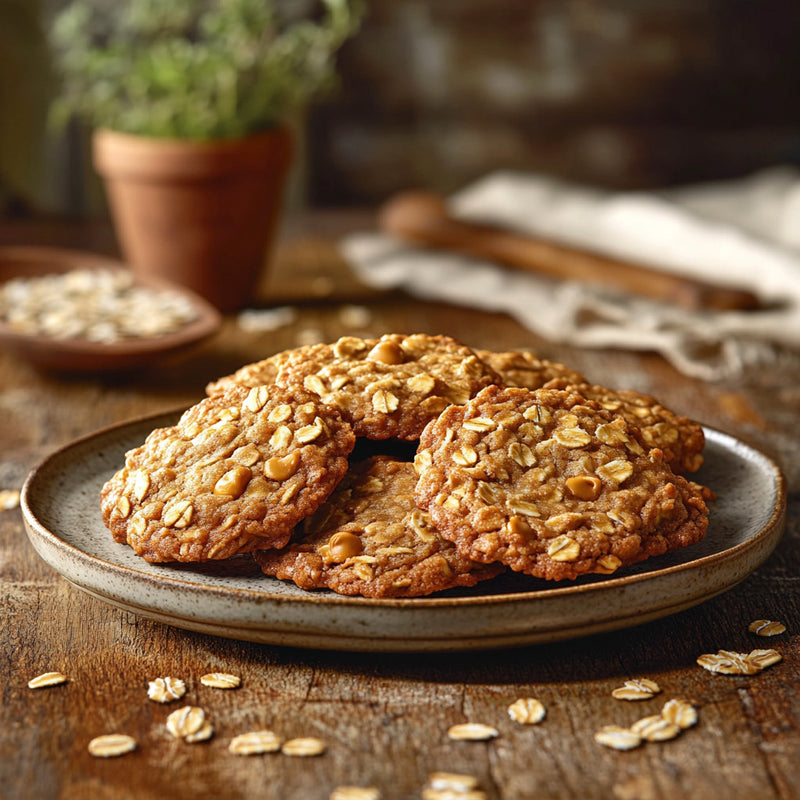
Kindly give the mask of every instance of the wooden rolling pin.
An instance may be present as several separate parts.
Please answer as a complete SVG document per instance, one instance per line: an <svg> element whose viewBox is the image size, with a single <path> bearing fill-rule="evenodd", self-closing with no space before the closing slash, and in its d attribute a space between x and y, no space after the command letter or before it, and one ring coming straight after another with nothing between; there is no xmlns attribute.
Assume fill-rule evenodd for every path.
<svg viewBox="0 0 800 800"><path fill-rule="evenodd" d="M745 290L721 287L647 267L621 261L568 246L516 233L493 226L459 221L449 215L443 198L436 194L424 191L410 191L398 195L386 203L379 212L378 223L382 230L401 239L434 248L457 251L467 255L499 263L509 267L558 279L578 281L620 289L643 297L671 303L693 310L754 310L762 306L757 296Z"/></svg>

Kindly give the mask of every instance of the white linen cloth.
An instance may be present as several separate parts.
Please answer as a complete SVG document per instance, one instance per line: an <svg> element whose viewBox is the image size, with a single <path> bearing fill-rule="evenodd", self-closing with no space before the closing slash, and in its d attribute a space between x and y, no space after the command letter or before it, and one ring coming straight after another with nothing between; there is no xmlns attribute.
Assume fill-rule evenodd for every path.
<svg viewBox="0 0 800 800"><path fill-rule="evenodd" d="M597 287L537 277L458 254L416 247L377 232L352 233L340 246L359 279L375 288L400 288L418 297L508 313L529 329L553 341L586 347L658 351L685 374L705 380L739 379L800 366L800 170L779 166L740 180L690 186L657 192L611 192L571 184L536 174L497 171L449 198L448 207L453 216L466 220L497 225L713 283L753 290L770 308L756 311L695 312Z"/></svg>

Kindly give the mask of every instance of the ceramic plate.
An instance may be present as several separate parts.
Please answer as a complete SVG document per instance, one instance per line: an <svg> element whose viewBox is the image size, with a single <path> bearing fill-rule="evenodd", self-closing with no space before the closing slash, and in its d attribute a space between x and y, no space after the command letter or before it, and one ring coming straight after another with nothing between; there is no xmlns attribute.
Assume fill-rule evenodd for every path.
<svg viewBox="0 0 800 800"><path fill-rule="evenodd" d="M785 525L786 489L779 468L766 456L726 434L707 428L706 463L695 478L716 491L707 537L694 546L643 562L612 578L591 575L570 583L556 584L511 573L466 590L457 590L427 598L386 600L343 597L328 591L310 592L262 575L249 556L199 565L152 565L137 557L127 546L115 543L101 521L98 497L103 483L123 464L125 451L142 443L151 429L175 423L177 413L121 424L77 441L52 454L29 475L22 492L22 509L30 541L44 560L79 588L118 607L178 627L221 636L270 644L359 651L438 651L480 649L549 642L641 624L694 606L732 587L756 569L775 548Z"/></svg>
<svg viewBox="0 0 800 800"><path fill-rule="evenodd" d="M166 290L181 294L191 302L196 314L195 319L174 332L159 336L126 339L111 343L94 342L83 339L62 339L41 335L25 335L17 333L0 321L0 344L39 367L60 372L103 372L135 368L167 355L172 355L194 345L216 333L222 323L220 313L204 299L184 288L170 282L153 277L136 276L136 284L153 289ZM82 251L56 248L19 246L21 247L0 247L0 283L19 277L36 277L49 274L58 274L77 269L108 270L128 269L123 263L107 256Z"/></svg>

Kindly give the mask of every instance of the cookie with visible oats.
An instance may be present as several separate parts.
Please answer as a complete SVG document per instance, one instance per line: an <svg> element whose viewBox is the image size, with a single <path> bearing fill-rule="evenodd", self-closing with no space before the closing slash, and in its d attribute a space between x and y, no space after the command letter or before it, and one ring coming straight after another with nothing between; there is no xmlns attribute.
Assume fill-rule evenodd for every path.
<svg viewBox="0 0 800 800"><path fill-rule="evenodd" d="M704 435L701 425L684 416L679 416L664 407L653 397L631 390L614 390L603 386L590 384L581 374L562 364L541 359L530 351L499 352L476 350L476 354L499 374L504 385L529 389L548 388L564 389L571 385L588 399L597 401L602 407L620 414L641 430L646 444L661 449L665 459L676 472L696 472L703 463Z"/></svg>
<svg viewBox="0 0 800 800"><path fill-rule="evenodd" d="M416 597L458 586L471 586L500 572L501 566L477 564L460 556L453 544L442 539L431 525L427 514L415 505L413 494L417 477L412 464L384 456L376 456L354 465L325 504L300 525L294 540L284 549L256 553L255 557L266 574L294 582L303 589L329 588L340 594L373 597Z"/></svg>
<svg viewBox="0 0 800 800"><path fill-rule="evenodd" d="M288 351L283 351L265 359L245 365L234 372L209 383L206 387L205 391L208 396L212 396L222 393L235 386L242 386L248 388L252 388L262 385L270 385L274 383L280 364L286 359Z"/></svg>
<svg viewBox="0 0 800 800"><path fill-rule="evenodd" d="M175 426L153 430L142 446L127 452L124 466L104 486L101 492L101 514L116 541L130 545L137 554L152 562L177 561L192 562L226 558L251 550L284 546L298 521L317 510L345 474L348 456L354 445L354 433L337 412L301 390L262 386L251 389L238 387L202 401L185 412Z"/></svg>
<svg viewBox="0 0 800 800"><path fill-rule="evenodd" d="M661 449L665 460L676 473L695 472L702 466L705 436L701 425L684 416L679 416L662 406L654 397L631 390L613 390L602 386L585 383L575 384L559 378L545 384L545 388L562 389L573 388L586 398L595 401L602 407L625 418L627 422L641 431L643 441L648 447Z"/></svg>
<svg viewBox="0 0 800 800"><path fill-rule="evenodd" d="M708 514L703 488L672 472L659 449L648 449L635 426L573 390L504 388L494 386L483 390L467 404L446 409L422 434L415 465L420 477L415 492L418 504L426 509L443 537L455 542L462 556L486 563L499 561L517 571L552 580L573 579L584 573L612 574L620 567L699 541L707 530Z"/></svg>
<svg viewBox="0 0 800 800"><path fill-rule="evenodd" d="M464 403L481 389L500 380L498 375L480 360L470 348L447 336L387 334L377 339L343 337L333 344L310 345L289 352L279 367L275 382L283 386L301 386L319 397L322 401L339 409L345 419L351 423L357 435L372 439L398 438L405 440L417 439L425 425L449 405Z"/></svg>
<svg viewBox="0 0 800 800"><path fill-rule="evenodd" d="M586 378L578 372L560 363L542 359L530 351L510 351L498 352L486 350L475 350L477 356L500 376L502 384L507 386L532 389L542 388L548 381L562 379L574 384L586 382Z"/></svg>

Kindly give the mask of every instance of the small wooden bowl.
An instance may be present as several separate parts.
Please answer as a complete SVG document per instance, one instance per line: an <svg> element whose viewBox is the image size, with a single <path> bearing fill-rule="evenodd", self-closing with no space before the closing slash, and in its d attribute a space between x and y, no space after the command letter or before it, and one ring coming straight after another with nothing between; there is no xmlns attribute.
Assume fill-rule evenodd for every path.
<svg viewBox="0 0 800 800"><path fill-rule="evenodd" d="M195 319L173 332L157 336L125 339L109 343L96 342L77 338L62 339L44 335L18 333L12 330L0 319L0 345L40 368L60 372L101 372L126 370L142 366L189 348L210 337L217 332L221 324L221 315L210 303L187 289L160 278L136 276L135 285L158 290L167 290L180 294L191 302L196 312ZM33 246L0 247L0 284L15 278L30 278L82 269L109 270L127 270L126 265L111 257L75 250Z"/></svg>

